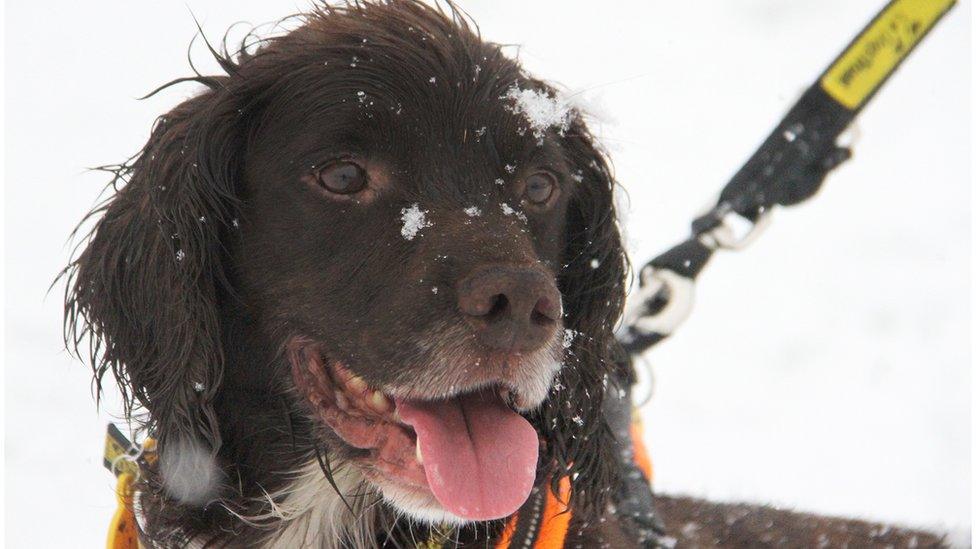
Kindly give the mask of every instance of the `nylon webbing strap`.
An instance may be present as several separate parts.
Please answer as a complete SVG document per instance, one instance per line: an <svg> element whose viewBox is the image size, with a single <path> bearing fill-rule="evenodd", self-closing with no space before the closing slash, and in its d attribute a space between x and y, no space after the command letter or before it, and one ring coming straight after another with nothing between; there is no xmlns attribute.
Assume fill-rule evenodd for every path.
<svg viewBox="0 0 976 549"><path fill-rule="evenodd" d="M716 205L692 222L690 237L652 260L641 269L638 290L631 299L619 338L625 349L632 354L640 354L670 335L687 316L691 309L695 280L717 249L740 249L749 243L766 225L770 211L777 206L790 206L806 200L817 192L829 172L850 157L850 150L837 145L837 139L901 63L933 27L955 4L957 0L892 0L857 36L804 93L753 155L732 178L722 191Z"/></svg>
<svg viewBox="0 0 976 549"><path fill-rule="evenodd" d="M572 513L566 504L570 496L570 483L567 476L559 481L559 495L553 493L547 486L534 489L522 510L509 520L499 542L495 545L495 549L562 549L569 530Z"/></svg>

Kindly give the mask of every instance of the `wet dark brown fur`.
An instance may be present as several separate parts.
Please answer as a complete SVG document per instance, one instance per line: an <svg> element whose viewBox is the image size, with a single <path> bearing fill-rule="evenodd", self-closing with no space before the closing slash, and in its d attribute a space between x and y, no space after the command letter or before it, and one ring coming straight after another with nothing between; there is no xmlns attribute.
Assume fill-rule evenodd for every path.
<svg viewBox="0 0 976 549"><path fill-rule="evenodd" d="M655 505L669 534L679 541L677 547L693 547L705 549L762 548L887 548L892 549L949 547L944 537L922 531L876 524L863 521L826 517L763 506L742 504L721 504L690 498L656 494Z"/></svg>
<svg viewBox="0 0 976 549"><path fill-rule="evenodd" d="M328 477L346 456L320 428L295 393L284 348L295 337L311 338L342 356L356 373L376 384L426 375L411 366L429 358L405 343L457 316L452 298L458 279L482 264L509 261L536 262L557 284L565 307L564 325L579 334L568 348L556 389L529 418L544 439L537 484L566 475L572 477L573 545L627 547L634 543L629 527L606 511L618 478L613 439L601 410L607 380L629 378L611 332L621 312L628 266L616 223L611 169L579 117L564 132L548 131L542 144L501 97L514 85L549 92L553 89L525 73L453 8L440 11L413 0L393 0L320 7L301 18L293 32L267 40L248 35L238 52L214 52L225 74L185 78L205 88L157 120L147 144L130 161L111 167L113 192L88 218L94 223L80 253L66 270L66 340L92 364L98 385L111 373L125 397L129 417L158 441L162 463L177 463L188 450L206 455L215 465L213 490L190 497L164 485L158 469L149 470L140 486L147 544L178 547L193 538L217 545L247 546L264 539L277 525L248 523L235 516L265 514L270 507L262 497L287 485L290 473L317 459ZM384 187L377 197L357 204L325 200L301 180L342 153L362 156L374 165ZM527 231L498 211L499 203L517 204L520 178L540 165L554 172L562 193L547 213L525 210ZM426 531L393 522L391 511L380 505L377 543L400 547ZM398 219L402 208L421 203L434 224L415 240L403 239ZM682 528L673 517L699 516L707 532L722 513L703 506L693 513L665 499L664 517L671 527ZM501 525L497 522L466 528L452 535L480 547ZM714 530L714 540L745 540L753 529ZM492 213L474 223L459 212L471 205Z"/></svg>
<svg viewBox="0 0 976 549"><path fill-rule="evenodd" d="M97 219L83 250L67 271L66 332L69 345L85 352L99 381L112 372L132 411L145 410L144 429L157 439L164 464L189 447L212 456L219 468L219 489L198 501L176 500L153 475L143 487L149 539L172 545L195 535L240 541L264 534L226 512L260 513L263 505L254 499L283 485L285 474L324 453L326 471L344 456L329 450L294 393L283 350L290 337L308 336L343 354L354 370L372 384L415 375L408 368L419 360L415 348L401 344L456 314L450 296L457 278L481 263L522 259L538 261L556 281L564 302L564 325L577 332L558 380L561 386L530 419L545 438L538 482L568 474L574 478L572 505L578 518L602 516L616 474L608 429L600 414L605 376L615 372L612 329L622 306L627 265L615 220L611 172L579 117L563 133L549 132L542 146L502 97L513 85L547 91L551 88L527 75L494 44L484 42L457 10L441 11L410 0L321 7L303 17L298 29L231 54L215 52L226 74L189 78L207 88L158 119L143 150L130 161L113 168L115 193L90 216ZM300 180L337 154L368 156L382 171L390 186L374 203L333 203L312 193ZM527 210L528 233L498 210L500 202L518 205L518 179L537 166L545 166L559 178L561 195L547 214ZM421 203L435 225L410 242L400 236L399 211L412 203ZM461 210L476 205L486 212L483 222L469 224Z"/></svg>

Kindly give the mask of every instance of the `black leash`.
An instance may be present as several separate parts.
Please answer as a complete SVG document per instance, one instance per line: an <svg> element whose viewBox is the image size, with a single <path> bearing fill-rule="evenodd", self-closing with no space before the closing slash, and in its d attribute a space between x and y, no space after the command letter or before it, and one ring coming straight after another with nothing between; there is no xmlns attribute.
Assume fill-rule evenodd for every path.
<svg viewBox="0 0 976 549"><path fill-rule="evenodd" d="M736 250L747 246L767 226L770 212L777 206L790 206L808 199L817 192L829 172L851 156L851 149L837 145L837 139L900 64L931 29L955 4L957 0L891 0L857 36L805 92L753 155L724 187L716 206L692 221L689 238L654 258L640 270L640 288L631 299L618 340L631 355L639 355L670 335L687 317L691 310L695 280L717 249Z"/></svg>

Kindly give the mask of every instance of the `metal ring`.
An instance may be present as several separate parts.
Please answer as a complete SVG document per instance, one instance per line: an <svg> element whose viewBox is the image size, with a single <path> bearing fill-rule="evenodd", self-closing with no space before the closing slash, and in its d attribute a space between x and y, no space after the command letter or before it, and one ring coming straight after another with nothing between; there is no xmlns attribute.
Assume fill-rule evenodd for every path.
<svg viewBox="0 0 976 549"><path fill-rule="evenodd" d="M634 355L634 360L635 372L638 378L634 385L634 389L635 393L632 397L632 401L635 407L642 408L649 403L655 394L656 384L656 376L653 368L653 364L642 354ZM644 394L640 396L636 395L636 389L643 381L647 388ZM644 375L641 375L642 371Z"/></svg>
<svg viewBox="0 0 976 549"><path fill-rule="evenodd" d="M630 302L634 304L626 309L624 324L643 334L658 333L664 335L671 334L690 314L694 298L694 280L680 275L673 271L646 266L641 273L641 285ZM648 305L662 299L665 303L661 309L652 314L648 313Z"/></svg>
<svg viewBox="0 0 976 549"><path fill-rule="evenodd" d="M111 463L111 473L115 476L119 476L119 464L124 461L136 464L136 472L134 480L137 481L141 478L141 467L138 466L138 462L142 457L145 451L145 446L132 441L128 449L114 458Z"/></svg>
<svg viewBox="0 0 976 549"><path fill-rule="evenodd" d="M764 209L759 214L757 219L753 221L733 210L726 211L720 218L720 225L698 236L699 240L705 245L712 249L720 248L734 250L740 250L751 244L768 226L771 220L771 209ZM740 228L744 226L748 227L744 230Z"/></svg>

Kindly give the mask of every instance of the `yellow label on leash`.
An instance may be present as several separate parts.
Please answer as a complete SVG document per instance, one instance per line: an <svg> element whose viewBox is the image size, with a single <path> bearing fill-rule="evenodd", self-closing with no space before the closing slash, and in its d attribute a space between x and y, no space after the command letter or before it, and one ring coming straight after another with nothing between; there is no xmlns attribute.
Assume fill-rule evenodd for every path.
<svg viewBox="0 0 976 549"><path fill-rule="evenodd" d="M842 54L821 78L821 85L828 94L848 109L855 110L879 87L946 11L954 4L956 0L893 0Z"/></svg>

